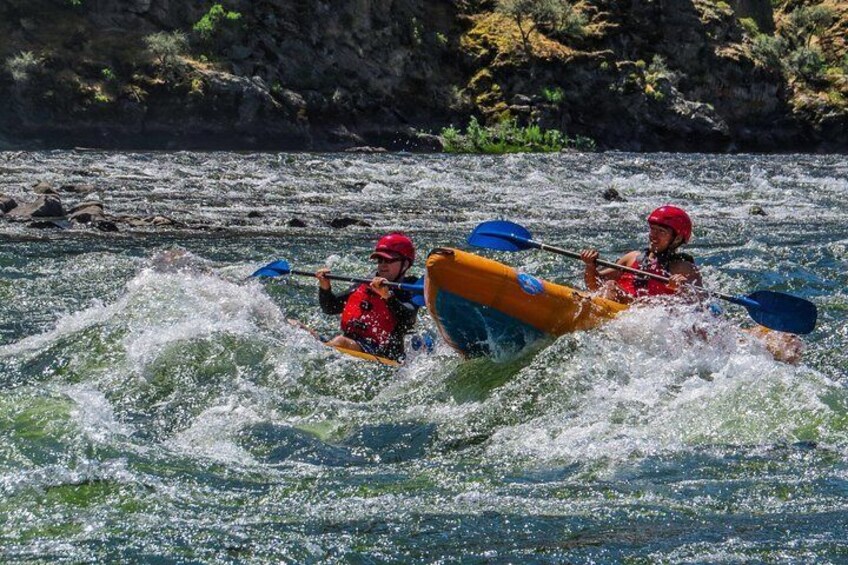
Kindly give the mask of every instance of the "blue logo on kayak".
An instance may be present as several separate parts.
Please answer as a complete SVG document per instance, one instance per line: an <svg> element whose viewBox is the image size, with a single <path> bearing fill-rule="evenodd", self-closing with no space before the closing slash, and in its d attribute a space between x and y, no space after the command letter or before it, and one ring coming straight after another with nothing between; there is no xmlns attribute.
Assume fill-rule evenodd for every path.
<svg viewBox="0 0 848 565"><path fill-rule="evenodd" d="M517 278L520 286L527 294L533 295L537 295L543 292L544 288L542 282L538 279L526 273L519 273Z"/></svg>

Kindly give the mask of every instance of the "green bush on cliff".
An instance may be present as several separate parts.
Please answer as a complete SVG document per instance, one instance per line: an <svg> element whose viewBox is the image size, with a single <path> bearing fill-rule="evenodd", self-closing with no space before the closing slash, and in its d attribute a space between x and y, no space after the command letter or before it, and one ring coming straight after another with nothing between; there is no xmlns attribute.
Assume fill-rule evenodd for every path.
<svg viewBox="0 0 848 565"><path fill-rule="evenodd" d="M655 54L652 59L645 72L645 78L646 82L655 86L661 81L666 80L672 83L676 84L679 79L679 75L668 67L665 58L658 54Z"/></svg>
<svg viewBox="0 0 848 565"><path fill-rule="evenodd" d="M559 87L547 88L548 87L542 89L542 94L546 101L551 104L558 105L562 103L565 97L565 93L563 89Z"/></svg>
<svg viewBox="0 0 848 565"><path fill-rule="evenodd" d="M585 34L584 27L586 23L585 17L568 2L564 0L497 0L496 11L506 16L515 22L519 30L525 52L530 55L531 50L529 40L531 33L537 29L543 29L549 32L570 37L579 37Z"/></svg>
<svg viewBox="0 0 848 565"><path fill-rule="evenodd" d="M757 37L760 33L759 26L753 18L745 17L747 18L740 18L739 23L747 35L751 37Z"/></svg>
<svg viewBox="0 0 848 565"><path fill-rule="evenodd" d="M203 41L210 42L214 40L216 36L220 34L224 25L232 25L240 20L242 16L239 12L231 11L226 10L221 4L214 4L206 14L197 22L193 25L193 30Z"/></svg>
<svg viewBox="0 0 848 565"><path fill-rule="evenodd" d="M507 119L493 126L482 126L473 116L465 132L453 127L444 128L440 135L445 153L474 153L497 154L528 152L557 152L567 148L574 148L580 150L592 150L596 148L593 140L580 136L570 138L558 130L546 130L534 123L524 127L519 126L516 119Z"/></svg>
<svg viewBox="0 0 848 565"><path fill-rule="evenodd" d="M809 81L816 80L822 77L826 66L824 57L820 50L816 47L800 47L794 51L790 55L787 62L787 67L791 74Z"/></svg>
<svg viewBox="0 0 848 565"><path fill-rule="evenodd" d="M799 79L810 82L822 79L827 63L824 55L819 47L813 43L814 39L824 32L834 21L835 14L831 8L820 5L816 6L802 6L791 12L777 26L777 35L773 37L765 34L758 34L754 37L751 48L752 56L764 67L782 71L791 80Z"/></svg>
<svg viewBox="0 0 848 565"><path fill-rule="evenodd" d="M33 73L41 69L43 65L43 61L30 51L24 51L10 58L6 62L5 67L12 77L13 81L20 84L28 82Z"/></svg>
<svg viewBox="0 0 848 565"><path fill-rule="evenodd" d="M766 34L758 34L754 39L752 45L752 54L753 58L766 68L776 70L781 70L783 66L783 60L786 50L786 42L780 37L773 37Z"/></svg>
<svg viewBox="0 0 848 565"><path fill-rule="evenodd" d="M834 19L835 15L832 9L821 5L815 6L804 6L792 11L779 28L779 34L788 41L791 48L810 47L813 38L817 36L830 26Z"/></svg>
<svg viewBox="0 0 848 565"><path fill-rule="evenodd" d="M188 45L188 41L186 35L178 30L173 32L159 32L145 36L144 41L148 51L158 64L164 68L169 69L177 65L181 56L186 52Z"/></svg>

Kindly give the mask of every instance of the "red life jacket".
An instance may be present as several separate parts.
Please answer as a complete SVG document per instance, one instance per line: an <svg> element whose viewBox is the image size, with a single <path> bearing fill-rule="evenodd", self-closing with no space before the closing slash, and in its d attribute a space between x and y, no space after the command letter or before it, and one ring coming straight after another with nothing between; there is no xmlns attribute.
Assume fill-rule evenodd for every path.
<svg viewBox="0 0 848 565"><path fill-rule="evenodd" d="M664 283L652 278L624 271L616 283L622 291L636 297L666 295L676 294ZM647 248L638 257L631 267L665 277L670 277L669 264L675 261L686 261L694 264L694 260L690 255L682 253L661 253L646 261L649 254Z"/></svg>
<svg viewBox="0 0 848 565"><path fill-rule="evenodd" d="M341 315L341 326L343 333L356 339L365 339L379 346L383 346L387 344L397 324L394 316L389 309L387 302L378 295L366 284L362 284L349 295Z"/></svg>

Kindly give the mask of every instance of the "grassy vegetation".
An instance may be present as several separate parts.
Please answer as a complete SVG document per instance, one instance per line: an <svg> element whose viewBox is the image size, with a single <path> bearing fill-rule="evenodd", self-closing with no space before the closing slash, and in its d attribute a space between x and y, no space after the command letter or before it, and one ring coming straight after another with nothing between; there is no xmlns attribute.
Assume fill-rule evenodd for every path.
<svg viewBox="0 0 848 565"><path fill-rule="evenodd" d="M473 116L465 132L453 127L444 128L440 134L445 152L452 153L472 153L495 154L530 152L558 152L564 149L573 149L585 151L592 151L596 149L595 142L589 138L578 136L571 138L558 130L545 130L534 124L522 127L513 119L507 119L493 126L482 126Z"/></svg>

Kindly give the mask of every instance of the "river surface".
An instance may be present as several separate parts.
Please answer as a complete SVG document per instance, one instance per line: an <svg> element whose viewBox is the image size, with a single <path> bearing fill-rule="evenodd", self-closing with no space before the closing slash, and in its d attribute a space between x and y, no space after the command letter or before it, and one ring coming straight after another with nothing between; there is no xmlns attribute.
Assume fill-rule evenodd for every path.
<svg viewBox="0 0 848 565"><path fill-rule="evenodd" d="M741 156L606 154L475 156L68 152L0 153L0 192L26 201L37 181L93 184L109 215L168 216L186 228L103 233L84 229L45 231L0 221L0 563L154 562L159 563L847 563L848 533L848 159L837 156ZM706 285L735 295L766 289L795 293L816 303L820 318L799 366L780 363L738 329L749 321L744 310L726 303L724 319L657 306L631 310L602 328L549 341L510 359L464 361L439 340L432 354L416 354L398 370L334 354L285 320L293 318L329 334L339 322L318 312L315 280L300 278L264 284L243 279L266 262L284 257L301 270L328 264L338 273L367 276L369 251L378 235L400 227L419 245L418 274L428 248L461 246L477 222L498 218L521 222L539 239L570 250L596 246L608 260L646 244L646 213L666 202L688 209L697 225L689 250L699 259ZM540 252L479 252L542 277L580 287L581 263ZM341 216L363 220L371 225L332 229L328 222ZM614 187L627 201L607 203L601 194ZM692 339L692 325L706 327L707 341ZM434 331L433 323L421 312L419 330ZM63 193L65 207L83 198ZM296 217L307 227L288 227Z"/></svg>

